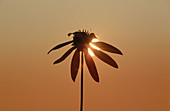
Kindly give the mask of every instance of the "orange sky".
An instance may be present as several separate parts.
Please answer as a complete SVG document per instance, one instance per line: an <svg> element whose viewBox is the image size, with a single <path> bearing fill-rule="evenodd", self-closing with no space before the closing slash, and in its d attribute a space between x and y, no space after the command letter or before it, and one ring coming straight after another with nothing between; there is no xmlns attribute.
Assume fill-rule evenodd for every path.
<svg viewBox="0 0 170 111"><path fill-rule="evenodd" d="M170 88L169 75L170 71L169 66L170 68L170 30L170 2L167 0L142 0L138 1L134 0L47 0L0 0L0 49L1 53L0 64L0 111L79 111L80 77L80 71L75 83L71 80L70 69L71 59L72 55L68 57L65 61L57 65L53 65L54 60L59 58L69 47L65 47L47 55L47 51L57 44L71 39L73 38L67 37L67 33L75 31L79 29L85 29L93 31L98 36L101 41L105 41L115 46L121 50L124 55L122 56L107 53L116 60L119 66L119 69L115 69L104 63L97 58L93 57L99 73L100 83L94 82L85 65L84 98L84 111L166 111L170 110L170 96L168 92Z"/></svg>

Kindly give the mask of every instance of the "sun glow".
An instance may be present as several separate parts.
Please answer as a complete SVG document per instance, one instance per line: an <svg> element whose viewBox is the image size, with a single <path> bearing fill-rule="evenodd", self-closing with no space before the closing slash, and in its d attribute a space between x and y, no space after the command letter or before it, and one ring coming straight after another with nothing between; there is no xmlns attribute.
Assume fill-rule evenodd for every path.
<svg viewBox="0 0 170 111"><path fill-rule="evenodd" d="M92 56L94 56L94 53L92 52L90 48L88 48L88 53Z"/></svg>
<svg viewBox="0 0 170 111"><path fill-rule="evenodd" d="M91 43L90 42L90 46L94 48L95 49L100 50L100 48L96 46Z"/></svg>
<svg viewBox="0 0 170 111"><path fill-rule="evenodd" d="M99 50L101 49L96 46L92 44L92 42L96 42L100 41L96 38L94 39L93 39L91 43L89 43L90 46L95 49ZM92 56L94 56L94 54L90 48L88 48L88 53Z"/></svg>
<svg viewBox="0 0 170 111"><path fill-rule="evenodd" d="M93 41L91 42L96 42L100 41L96 38L91 40Z"/></svg>

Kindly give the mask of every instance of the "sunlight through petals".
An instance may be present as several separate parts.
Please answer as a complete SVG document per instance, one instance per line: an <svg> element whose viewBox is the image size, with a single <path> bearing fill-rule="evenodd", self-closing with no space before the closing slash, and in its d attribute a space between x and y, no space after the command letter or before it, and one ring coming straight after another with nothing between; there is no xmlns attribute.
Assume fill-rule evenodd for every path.
<svg viewBox="0 0 170 111"><path fill-rule="evenodd" d="M92 39L92 42L96 42L100 41L96 38Z"/></svg>
<svg viewBox="0 0 170 111"><path fill-rule="evenodd" d="M100 48L96 46L91 43L89 43L91 47L95 49L100 50Z"/></svg>
<svg viewBox="0 0 170 111"><path fill-rule="evenodd" d="M94 56L94 54L90 48L88 48L88 53L92 56Z"/></svg>

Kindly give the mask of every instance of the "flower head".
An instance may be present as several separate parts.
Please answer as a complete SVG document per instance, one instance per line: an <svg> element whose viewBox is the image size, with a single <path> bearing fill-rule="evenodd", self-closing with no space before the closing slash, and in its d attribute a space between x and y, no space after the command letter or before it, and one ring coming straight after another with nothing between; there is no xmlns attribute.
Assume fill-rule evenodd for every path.
<svg viewBox="0 0 170 111"><path fill-rule="evenodd" d="M98 74L97 69L93 60L91 56L88 52L88 49L92 49L91 50L99 59L115 68L118 68L118 66L117 64L111 57L104 53L100 50L107 51L113 53L114 53L118 54L123 55L121 51L115 47L111 45L104 42L96 41L98 42L92 42L93 39L97 39L97 38L94 33L91 33L85 30L80 30L73 33L69 33L68 36L74 35L73 36L73 40L65 42L56 46L49 51L48 54L52 51L60 48L67 45L72 43L72 47L61 57L54 62L54 64L60 63L61 62L67 58L71 53L72 51L76 49L76 50L74 53L71 63L71 76L73 81L75 81L78 72L80 60L80 52L84 53L84 57L85 57L86 64L91 75L93 79L97 82L99 82L99 78ZM101 50L95 48L93 45L96 46L101 49Z"/></svg>

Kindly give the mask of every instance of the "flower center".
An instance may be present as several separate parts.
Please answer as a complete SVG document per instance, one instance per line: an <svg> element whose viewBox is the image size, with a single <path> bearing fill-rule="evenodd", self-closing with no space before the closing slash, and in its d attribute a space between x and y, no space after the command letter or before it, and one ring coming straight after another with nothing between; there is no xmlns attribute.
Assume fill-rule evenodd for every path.
<svg viewBox="0 0 170 111"><path fill-rule="evenodd" d="M88 48L89 43L91 42L93 38L95 38L97 37L93 34L95 33L90 33L85 31L81 32L82 31L77 31L79 32L69 33L69 35L73 34L74 35L73 38L73 44L71 44L75 46L79 49L82 50L84 48Z"/></svg>

